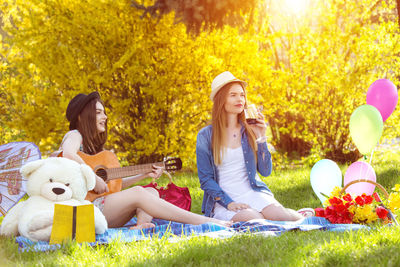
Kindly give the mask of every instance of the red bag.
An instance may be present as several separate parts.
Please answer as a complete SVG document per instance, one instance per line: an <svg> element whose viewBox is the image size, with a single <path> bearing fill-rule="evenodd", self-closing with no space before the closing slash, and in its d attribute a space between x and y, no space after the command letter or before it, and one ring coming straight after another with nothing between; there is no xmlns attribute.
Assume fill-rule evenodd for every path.
<svg viewBox="0 0 400 267"><path fill-rule="evenodd" d="M161 198L175 205L176 206L188 211L190 211L191 207L191 198L189 190L187 187L179 187L172 182L172 177L168 172L164 171L164 173L168 176L170 180L169 184L165 187L159 187L155 181L154 179L152 183L142 186L144 187L150 187L154 188L159 192L160 198Z"/></svg>

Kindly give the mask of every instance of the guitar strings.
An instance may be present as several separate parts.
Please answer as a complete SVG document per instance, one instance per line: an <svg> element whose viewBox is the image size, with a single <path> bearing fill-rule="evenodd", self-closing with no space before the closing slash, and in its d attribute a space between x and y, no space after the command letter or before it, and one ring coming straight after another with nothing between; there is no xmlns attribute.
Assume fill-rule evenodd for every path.
<svg viewBox="0 0 400 267"><path fill-rule="evenodd" d="M135 175L152 171L153 167L151 166L155 165L157 166L162 165L159 167L164 167L164 162L155 162L157 163L152 163L139 165L133 166L129 166L114 168L105 169L108 175L107 176L108 179L122 178L125 177ZM132 174L132 172L136 172L134 171L138 172L136 174Z"/></svg>

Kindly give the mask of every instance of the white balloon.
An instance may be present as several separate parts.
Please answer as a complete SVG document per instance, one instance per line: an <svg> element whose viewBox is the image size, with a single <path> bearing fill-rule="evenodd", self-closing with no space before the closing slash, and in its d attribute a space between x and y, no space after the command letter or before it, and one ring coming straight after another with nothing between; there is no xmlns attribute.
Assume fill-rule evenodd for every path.
<svg viewBox="0 0 400 267"><path fill-rule="evenodd" d="M322 159L315 164L311 169L310 178L311 185L315 193L323 204L327 198L320 193L324 193L328 197L336 186L341 187L342 185L342 174L340 169L337 164L333 161L328 159Z"/></svg>

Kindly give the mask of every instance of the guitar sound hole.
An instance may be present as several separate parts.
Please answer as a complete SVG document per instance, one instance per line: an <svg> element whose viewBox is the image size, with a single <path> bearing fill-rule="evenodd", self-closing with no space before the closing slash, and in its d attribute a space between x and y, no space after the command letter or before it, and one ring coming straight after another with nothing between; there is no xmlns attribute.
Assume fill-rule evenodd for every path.
<svg viewBox="0 0 400 267"><path fill-rule="evenodd" d="M96 174L105 181L107 181L107 174L105 169L98 169L97 171L96 169Z"/></svg>

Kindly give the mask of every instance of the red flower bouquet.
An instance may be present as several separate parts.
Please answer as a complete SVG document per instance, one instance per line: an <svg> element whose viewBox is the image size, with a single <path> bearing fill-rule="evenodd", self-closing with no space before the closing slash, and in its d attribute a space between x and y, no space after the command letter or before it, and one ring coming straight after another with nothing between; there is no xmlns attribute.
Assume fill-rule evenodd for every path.
<svg viewBox="0 0 400 267"><path fill-rule="evenodd" d="M325 203L326 208L319 208L315 209L317 217L324 217L332 223L343 223L347 224L356 223L368 224L380 220L385 223L391 222L391 214L388 209L384 206L376 192L372 195L363 194L360 196L353 196L347 193L347 194L342 193L341 188L335 188L331 195Z"/></svg>

